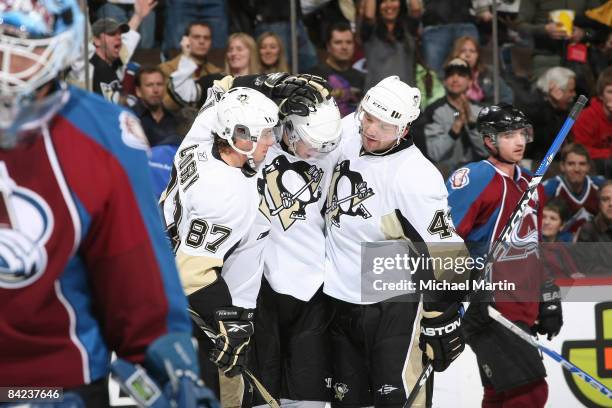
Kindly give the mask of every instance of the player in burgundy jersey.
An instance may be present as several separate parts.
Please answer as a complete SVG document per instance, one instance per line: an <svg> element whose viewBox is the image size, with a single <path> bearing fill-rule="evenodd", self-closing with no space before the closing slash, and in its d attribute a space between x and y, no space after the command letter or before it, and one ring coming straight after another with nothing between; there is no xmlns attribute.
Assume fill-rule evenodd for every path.
<svg viewBox="0 0 612 408"><path fill-rule="evenodd" d="M181 406L180 398L190 395L191 406L214 406L214 399L197 379L199 370L191 339L191 324L187 314L187 306L170 249L164 238L147 171L146 140L138 121L127 111L92 94L66 85L58 77L79 54L84 18L75 0L0 0L0 310L0 344L1 356L0 385L20 387L63 387L65 403L77 407L108 406L106 380L111 369L110 358L113 350L119 358L111 367L140 404L167 403L171 400ZM141 364L146 372L134 365Z"/></svg>
<svg viewBox="0 0 612 408"><path fill-rule="evenodd" d="M479 114L477 124L490 155L487 159L469 164L453 173L447 183L451 213L457 232L472 249L472 256L481 256L487 253L494 240L498 237L528 185L532 175L518 165L524 154L526 145L533 137L531 125L522 112L507 104L501 104L483 108ZM545 380L546 372L537 350L490 318L485 308L489 305L479 297L477 302L473 300L464 318L466 339L476 354L484 390L482 407L517 406L543 407L547 398L548 388ZM516 284L516 290L494 291L495 307L505 316L524 329L548 335L549 339L558 333L562 324L561 307L558 296L559 288L550 281L546 281L544 272L536 254L541 229L543 190L540 185L534 198L529 202L523 218L514 228L510 245L505 248L493 267L492 282L510 282ZM539 302L540 298L553 300Z"/></svg>

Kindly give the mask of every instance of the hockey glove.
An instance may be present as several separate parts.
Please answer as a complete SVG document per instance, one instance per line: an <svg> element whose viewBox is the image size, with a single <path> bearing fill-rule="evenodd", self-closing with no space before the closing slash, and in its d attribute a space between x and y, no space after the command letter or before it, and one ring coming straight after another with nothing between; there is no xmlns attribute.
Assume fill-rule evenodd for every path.
<svg viewBox="0 0 612 408"><path fill-rule="evenodd" d="M541 295L539 307L539 316L531 330L534 334L538 333L543 335L547 335L547 339L550 340L557 335L558 335L563 324L562 308L560 298L560 289L551 278L545 282L541 289Z"/></svg>
<svg viewBox="0 0 612 408"><path fill-rule="evenodd" d="M182 408L219 408L220 406L211 390L205 387L199 377L199 368L195 351L189 333L171 333L157 339L147 349L144 365L146 371L141 367L128 362L122 359L118 359L111 364L111 372L120 385L130 396L136 400L139 406L164 408L171 406Z"/></svg>
<svg viewBox="0 0 612 408"><path fill-rule="evenodd" d="M477 333L487 328L491 324L493 320L489 315L488 306L494 306L492 292L484 290L479 290L470 297L470 304L466 311L463 319L464 327L464 334L469 341L469 335Z"/></svg>
<svg viewBox="0 0 612 408"><path fill-rule="evenodd" d="M241 374L247 363L247 354L250 338L254 332L254 327L253 323L254 311L236 307L228 307L215 311L215 318L218 324L219 333L215 341L215 346L211 353L211 360L223 371L226 376L231 377Z"/></svg>
<svg viewBox="0 0 612 408"><path fill-rule="evenodd" d="M444 371L451 363L464 350L465 344L461 326L460 307L459 303L453 303L445 312L433 311L424 311L421 321L421 331L419 341L419 347L427 356L431 361L435 371Z"/></svg>
<svg viewBox="0 0 612 408"><path fill-rule="evenodd" d="M283 117L293 114L301 116L308 116L310 112L317 104L322 102L330 97L331 88L323 78L312 75L290 75L286 73L269 74L264 83L265 93L278 104L280 115Z"/></svg>

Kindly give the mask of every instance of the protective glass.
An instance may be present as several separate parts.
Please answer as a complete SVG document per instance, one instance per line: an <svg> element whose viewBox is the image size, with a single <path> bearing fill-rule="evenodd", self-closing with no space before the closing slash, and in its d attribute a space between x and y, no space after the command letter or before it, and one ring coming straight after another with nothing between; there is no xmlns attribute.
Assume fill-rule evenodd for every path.
<svg viewBox="0 0 612 408"><path fill-rule="evenodd" d="M517 137L522 137L524 142L525 143L529 143L533 141L533 129L531 126L527 126L524 128L498 133L495 135L498 140L512 140Z"/></svg>
<svg viewBox="0 0 612 408"><path fill-rule="evenodd" d="M383 121L370 114L360 107L357 113L356 117L359 122L361 133L367 132L367 136L372 139L380 141L390 141L398 138L399 129L398 126Z"/></svg>

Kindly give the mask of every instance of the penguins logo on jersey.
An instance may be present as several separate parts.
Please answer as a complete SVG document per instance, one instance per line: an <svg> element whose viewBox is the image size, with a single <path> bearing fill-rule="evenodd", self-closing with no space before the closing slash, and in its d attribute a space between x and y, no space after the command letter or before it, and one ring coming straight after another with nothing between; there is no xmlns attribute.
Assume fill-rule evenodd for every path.
<svg viewBox="0 0 612 408"><path fill-rule="evenodd" d="M264 175L267 188L267 194L269 217L278 217L285 231L289 228L298 220L306 220L306 205L319 201L322 193L320 187L324 171L304 161L290 162L286 156L280 154L269 164L264 167Z"/></svg>
<svg viewBox="0 0 612 408"><path fill-rule="evenodd" d="M42 276L47 264L47 253L44 246L52 234L54 219L51 210L47 203L35 192L17 185L10 177L4 163L0 161L0 287L12 289L27 286Z"/></svg>
<svg viewBox="0 0 612 408"><path fill-rule="evenodd" d="M374 195L373 189L367 186L367 182L363 181L362 175L349 169L350 161L344 160L336 165L331 181L324 211L329 222L333 225L339 228L341 215L355 216L359 216L365 219L372 217L370 213L362 202ZM339 185L347 182L350 183L350 190L347 195L339 196Z"/></svg>

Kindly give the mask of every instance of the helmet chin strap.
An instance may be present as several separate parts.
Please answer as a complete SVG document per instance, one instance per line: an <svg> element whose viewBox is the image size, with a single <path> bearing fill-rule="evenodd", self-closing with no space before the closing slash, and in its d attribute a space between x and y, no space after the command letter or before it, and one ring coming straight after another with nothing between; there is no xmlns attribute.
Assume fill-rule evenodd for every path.
<svg viewBox="0 0 612 408"><path fill-rule="evenodd" d="M513 165L517 164L517 162L507 160L502 157L499 152L499 148L498 150L496 146L495 148L495 152L491 151L491 155L497 160L503 163Z"/></svg>
<svg viewBox="0 0 612 408"><path fill-rule="evenodd" d="M395 142L389 148L382 152L367 152L373 155L380 156L382 156L386 154L390 151L392 150L399 145L401 137L397 137Z"/></svg>
<svg viewBox="0 0 612 408"><path fill-rule="evenodd" d="M396 137L395 143L392 144L389 148L382 152L372 152L368 151L370 154L378 156L382 156L386 154L392 150L400 144L400 139L401 141L402 136L398 130L398 134ZM359 132L360 136L363 136L363 130L361 124L359 126Z"/></svg>

